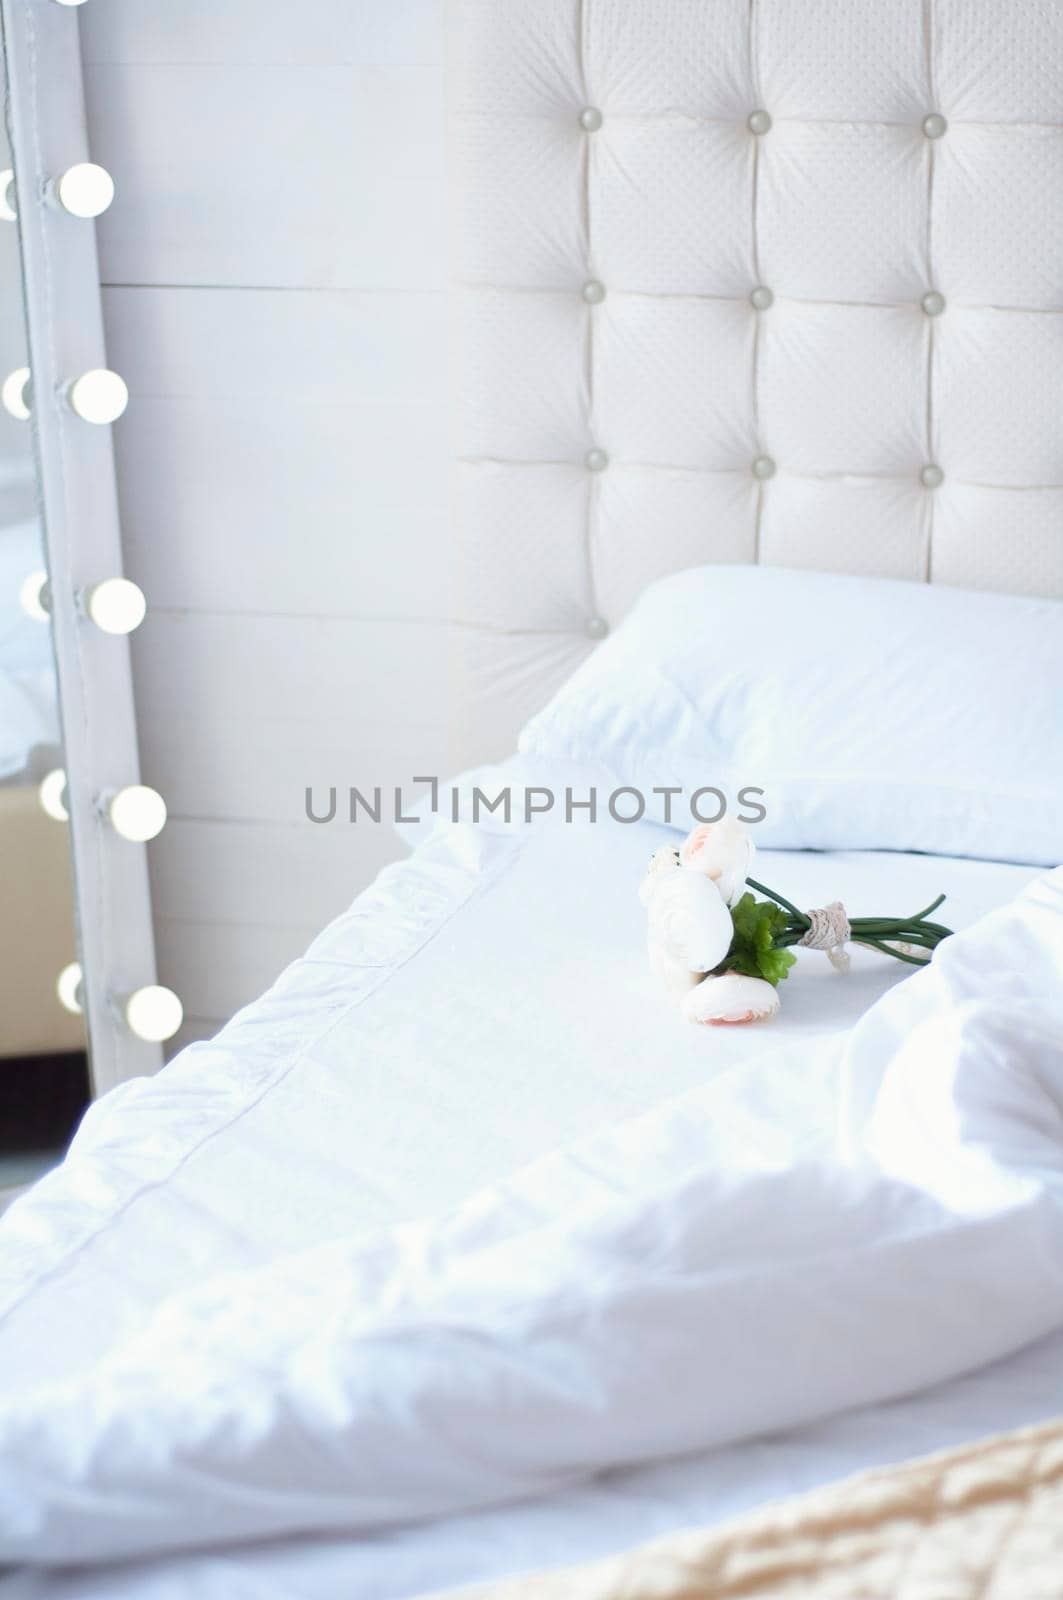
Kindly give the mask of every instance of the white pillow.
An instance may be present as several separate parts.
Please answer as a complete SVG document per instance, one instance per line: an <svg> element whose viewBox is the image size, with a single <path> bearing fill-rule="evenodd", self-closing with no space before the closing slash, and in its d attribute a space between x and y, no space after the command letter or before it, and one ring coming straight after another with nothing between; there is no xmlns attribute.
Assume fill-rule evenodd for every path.
<svg viewBox="0 0 1063 1600"><path fill-rule="evenodd" d="M1063 602L887 580L752 566L711 566L673 575L652 585L613 635L594 652L520 736L523 754L579 762L599 770L604 781L634 786L647 796L647 816L690 827L689 797L704 785L722 789L736 815L740 790L759 787L766 816L754 827L757 843L768 847L923 851L1038 864L1063 860ZM649 791L669 784L684 789L667 818L664 798ZM698 807L708 817L717 803L706 796Z"/></svg>

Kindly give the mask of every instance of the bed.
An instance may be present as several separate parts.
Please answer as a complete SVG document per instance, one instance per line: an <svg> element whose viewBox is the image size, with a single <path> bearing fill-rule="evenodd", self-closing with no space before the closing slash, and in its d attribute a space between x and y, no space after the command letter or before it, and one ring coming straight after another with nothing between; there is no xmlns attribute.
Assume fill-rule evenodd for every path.
<svg viewBox="0 0 1063 1600"><path fill-rule="evenodd" d="M388 869L262 998L152 1079L123 1084L91 1110L66 1162L11 1209L0 1232L0 1544L2 1600L125 1600L237 1594L411 1600L591 1558L889 1463L1053 1417L1063 1376L1059 1142L1059 739L1048 736L1059 671L1063 466L1051 402L1060 389L1059 286L1043 263L1059 213L1054 88L1063 69L1063 26L1036 5L779 3L465 0L451 8L453 151L464 199L458 234L463 349L455 651L462 765L506 755L531 713L518 756L463 780L456 816L420 814L409 859ZM465 811L477 783L552 792L593 782L686 781L711 747L728 792L775 763L757 873L805 908L844 895L851 914L925 906L943 889L958 938L910 982L886 955L856 948L848 974L804 951L768 1028L695 1029L651 980L637 886L650 856L683 834L659 819L520 827ZM714 1243L703 1351L725 1373L701 1427L696 1342L668 1341L700 1283L686 1247L703 1226ZM738 623L753 616L787 651L765 702ZM653 1314L628 1327L623 1295L639 1266L661 1268ZM900 701L939 708L914 730L881 693L884 664ZM584 1344L536 1320L558 1303L579 1313ZM888 742L894 789L870 763L876 742ZM823 1158L838 1126L849 1130L846 1160ZM539 1337L534 1373L513 1330ZM742 704L700 698L721 682ZM899 1092L876 1099L880 1067Z"/></svg>
<svg viewBox="0 0 1063 1600"><path fill-rule="evenodd" d="M611 1126L762 1059L766 1050L841 1030L898 977L897 964L860 950L845 977L809 951L777 1032L694 1029L670 1012L644 967L642 910L631 886L666 830L647 823L632 829L548 829L517 837L462 825L441 828L334 923L277 986L209 1043L191 1047L154 1079L124 1084L91 1110L64 1167L43 1180L4 1219L0 1345L9 1396L76 1381L170 1297L209 1277L261 1267L348 1234L363 1235L453 1207L482 1186L501 1188L560 1143ZM623 1470L521 1503L359 1537L323 1537L252 1543L87 1571L23 1572L0 1582L4 1599L235 1593L412 1597L526 1569L589 1558L677 1528L714 1525L730 1514L873 1464L905 1458L1053 1415L1063 1379L1063 1334L1049 1334L1016 1356L916 1394L722 1449ZM854 905L925 901L947 880L954 920L961 926L1040 875L1027 868L940 858L782 852L761 857L761 871L805 901L824 898L844 871ZM559 959L558 921L567 926L566 952L594 949L594 963ZM521 949L521 985L508 981L514 945Z"/></svg>

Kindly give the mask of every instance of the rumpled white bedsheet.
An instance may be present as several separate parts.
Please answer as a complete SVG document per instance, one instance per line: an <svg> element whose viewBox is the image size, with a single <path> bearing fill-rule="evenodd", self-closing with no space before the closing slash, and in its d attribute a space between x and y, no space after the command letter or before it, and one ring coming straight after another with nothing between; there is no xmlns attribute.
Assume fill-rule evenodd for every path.
<svg viewBox="0 0 1063 1600"><path fill-rule="evenodd" d="M1063 1325L1063 868L943 946L931 968L887 993L846 1037L794 1044L634 1120L602 1130L434 1221L336 1241L175 1295L142 1331L120 1342L85 1373L0 1403L0 1560L85 1562L316 1529L368 1530L544 1493L612 1465L697 1450L910 1392L1009 1354Z"/></svg>

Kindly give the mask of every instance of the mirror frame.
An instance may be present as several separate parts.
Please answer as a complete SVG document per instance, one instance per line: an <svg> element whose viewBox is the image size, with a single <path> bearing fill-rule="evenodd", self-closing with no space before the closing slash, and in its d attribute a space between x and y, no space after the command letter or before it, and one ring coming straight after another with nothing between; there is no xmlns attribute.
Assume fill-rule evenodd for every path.
<svg viewBox="0 0 1063 1600"><path fill-rule="evenodd" d="M54 198L50 182L73 164L92 160L86 124L77 7L51 0L0 0L7 76L8 115L16 193L45 565L48 571L75 886L75 910L93 1094L136 1075L153 1072L162 1064L162 1047L133 1035L121 1013L124 996L157 980L146 848L118 836L99 809L99 797L140 781L129 640L104 633L82 613L80 598L94 583L123 573L111 426L86 423L66 402L67 385L85 371L107 367L95 224L66 213Z"/></svg>

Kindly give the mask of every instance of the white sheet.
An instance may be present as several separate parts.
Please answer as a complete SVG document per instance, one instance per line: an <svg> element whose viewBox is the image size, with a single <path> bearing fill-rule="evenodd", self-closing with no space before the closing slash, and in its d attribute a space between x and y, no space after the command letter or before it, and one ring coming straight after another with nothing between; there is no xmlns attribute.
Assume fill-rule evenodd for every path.
<svg viewBox="0 0 1063 1600"><path fill-rule="evenodd" d="M159 1297L212 1271L266 1262L280 1251L450 1202L573 1134L703 1081L706 1075L788 1034L796 1039L846 1022L895 971L870 956L845 980L812 956L785 996L784 1024L771 1034L701 1032L671 1017L642 974L641 913L632 891L657 830L544 832L523 843L484 834L452 833L390 877L318 941L307 963L230 1029L221 1045L190 1052L155 1083L128 1087L94 1114L75 1159L12 1213L4 1253L11 1307L0 1335L0 1357L14 1384L81 1370L119 1335L140 1327ZM327 1585L341 1572L346 1593L409 1594L479 1571L497 1541L501 1569L527 1563L528 1540L552 1526L557 1560L723 1511L787 1482L951 1440L1001 1400L1007 1424L1051 1408L1029 1356L972 1398L868 1418L837 1440L787 1443L755 1474L750 1460L669 1465L529 1508L476 1516L362 1544L296 1541L281 1563ZM764 858L761 875L799 900L820 901L842 890L852 911L913 908L940 886L955 893L958 922L1029 876L1028 872L919 858ZM191 1557L168 1575L200 1595L217 1558ZM248 1578L281 1560L249 1554ZM277 1196L277 1171L299 1178L287 1195ZM526 981L515 996L510 975L517 960ZM140 1130L150 1120L151 1147L135 1149ZM572 966L570 953L592 950L597 960ZM1044 1358L1058 1393L1059 1370L1051 1350ZM477 983L467 981L472 955L481 963ZM37 1580L22 1578L18 1592L38 1593ZM644 1521L634 1528L630 1506L643 1505ZM558 928L570 961L558 964ZM670 1482L667 1510L656 1498ZM602 1513L576 1518L576 1506Z"/></svg>

